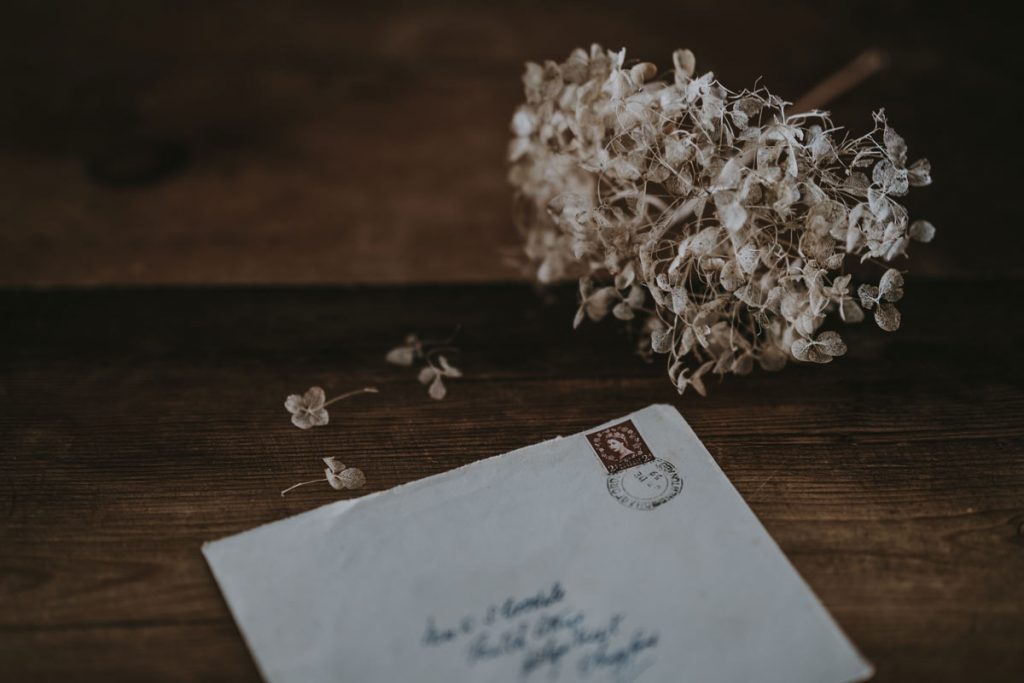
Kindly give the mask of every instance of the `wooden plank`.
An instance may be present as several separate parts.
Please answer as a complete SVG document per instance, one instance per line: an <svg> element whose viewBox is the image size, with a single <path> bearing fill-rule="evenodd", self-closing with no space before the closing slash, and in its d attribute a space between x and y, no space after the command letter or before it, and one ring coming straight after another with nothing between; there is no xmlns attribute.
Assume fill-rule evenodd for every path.
<svg viewBox="0 0 1024 683"><path fill-rule="evenodd" d="M243 3L135 3L130 10L105 3L21 3L0 24L0 73L7 88L0 126L0 284L195 283L306 283L490 281L520 277L504 258L518 250L504 160L511 112L522 96L519 80L524 60L562 59L572 47L598 41L665 65L673 47L693 47L700 67L712 69L734 90L762 82L793 99L871 44L892 54L892 68L834 104L838 123L863 131L873 109L885 106L913 152L932 158L937 185L910 198L915 215L932 219L941 230L935 245L915 250L913 270L930 275L1020 275L1024 233L1016 228L1016 156L984 141L984 131L1015 131L1016 108L977 103L1018 89L1003 47L1016 41L1016 23L924 1L885 6L817 2L726 4L681 1L646 3L643 12L626 3L589 3L585 6L374 3L352 8L327 3L254 1ZM984 113L984 130L971 125Z"/></svg>
<svg viewBox="0 0 1024 683"><path fill-rule="evenodd" d="M201 543L344 497L326 487L309 486L281 499L278 490L319 474L319 457L333 455L364 470L373 492L559 434L571 433L656 401L677 405L768 529L879 671L878 681L1016 680L1024 665L1024 366L1015 354L1021 345L1020 282L916 281L907 290L902 331L889 335L865 325L849 330L850 355L826 367L793 367L776 376L760 372L715 386L709 399L674 394L659 365L647 365L631 353L629 337L615 323L570 330L573 292L563 289L548 303L524 286L296 289L109 290L0 293L0 446L4 465L0 476L0 680L253 680L257 676L198 550ZM383 353L409 330L442 337L459 324L465 380L452 382L445 402L430 401L410 370L384 364ZM369 384L382 391L331 408L332 425L306 432L291 427L282 400L316 383L335 393Z"/></svg>

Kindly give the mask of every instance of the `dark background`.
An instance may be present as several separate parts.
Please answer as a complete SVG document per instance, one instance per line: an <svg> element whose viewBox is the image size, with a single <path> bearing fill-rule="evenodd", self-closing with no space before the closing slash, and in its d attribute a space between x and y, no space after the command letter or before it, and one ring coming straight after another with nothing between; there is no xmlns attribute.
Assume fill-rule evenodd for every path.
<svg viewBox="0 0 1024 683"><path fill-rule="evenodd" d="M1020 24L978 3L858 2L375 3L248 2L22 2L0 9L0 681L257 681L256 670L199 551L202 543L344 498L390 487L559 435L577 432L658 401L676 405L790 560L878 671L877 681L1024 681L1024 239L1021 235ZM762 82L792 100L870 46L887 50L892 66L833 103L836 120L858 133L882 105L916 156L931 158L936 185L910 194L911 216L930 218L939 229L933 244L913 244L900 331L887 335L868 323L843 329L850 353L827 366L792 365L783 372L710 382L710 396L676 395L661 364L646 365L631 352L635 339L618 323L569 328L576 303L572 286L540 298L509 260L519 251L503 161L524 60L557 59L595 40L667 67L673 48L688 46L734 90ZM458 326L462 380L451 381L445 401L431 401L410 369L387 366L383 355L409 332L442 339ZM381 392L332 406L329 426L302 433L290 425L283 398L321 384L330 396L367 385ZM319 476L325 455L365 470L368 486L356 493L309 485L281 498L280 489Z"/></svg>
<svg viewBox="0 0 1024 683"><path fill-rule="evenodd" d="M910 267L915 276L1019 276L1023 241L1017 222L1019 181L1019 25L975 3L895 2L761 2L401 3L248 2L24 2L4 10L0 33L0 284L409 282L494 280L520 277L506 257L518 250L503 162L511 112L521 98L520 77L524 60L564 59L572 48L598 42L669 68L672 49L688 47L733 90L751 86L757 79L792 100L868 47L881 46L891 55L891 68L833 103L837 121L857 133L869 128L871 110L884 106L915 156L930 157L936 186L913 193L909 205L940 228L935 246L915 251Z"/></svg>

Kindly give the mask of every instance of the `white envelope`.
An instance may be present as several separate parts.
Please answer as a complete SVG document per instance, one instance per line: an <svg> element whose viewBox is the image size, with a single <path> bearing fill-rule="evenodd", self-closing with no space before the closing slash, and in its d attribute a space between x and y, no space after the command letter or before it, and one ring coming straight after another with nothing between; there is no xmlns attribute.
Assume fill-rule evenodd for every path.
<svg viewBox="0 0 1024 683"><path fill-rule="evenodd" d="M271 682L448 683L461 681L732 682L835 682L867 680L873 672L787 560L676 410L657 404L582 434L542 443L354 501L344 501L205 545L203 551L264 678Z"/></svg>

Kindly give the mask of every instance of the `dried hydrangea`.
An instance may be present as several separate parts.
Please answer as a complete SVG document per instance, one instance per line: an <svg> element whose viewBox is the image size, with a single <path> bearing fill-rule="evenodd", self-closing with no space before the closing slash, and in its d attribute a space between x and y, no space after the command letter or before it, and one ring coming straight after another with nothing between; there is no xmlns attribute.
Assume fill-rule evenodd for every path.
<svg viewBox="0 0 1024 683"><path fill-rule="evenodd" d="M326 400L325 392L320 386L312 386L302 395L294 394L287 396L284 406L291 415L291 422L297 427L304 430L317 426L323 426L329 424L329 415L326 407L336 402L364 393L379 393L375 387L368 387L345 393L330 400Z"/></svg>
<svg viewBox="0 0 1024 683"><path fill-rule="evenodd" d="M524 79L526 102L513 114L510 180L517 190L517 221L525 236L525 247L541 284L578 278L581 303L574 324L611 315L622 320L638 319L645 329L640 351L667 354L669 376L681 393L688 385L703 394L705 375L748 374L756 364L771 371L781 369L789 359L826 364L847 349L836 331L819 331L829 317L858 323L869 309L882 330L895 331L901 319L895 305L902 295L903 277L897 269L886 269L878 284L863 284L854 293L845 267L851 259L879 264L904 255L911 240L931 241L935 228L926 221L911 222L899 200L913 187L931 183L929 161L908 162L906 143L888 124L883 110L874 114L874 128L862 137L850 137L834 126L826 112L789 113L787 103L764 89L730 92L709 73L696 77L694 55L686 49L673 53L673 72L662 79L653 63L627 64L624 51L612 52L595 45L587 52L577 48L564 63L527 64Z"/></svg>
<svg viewBox="0 0 1024 683"><path fill-rule="evenodd" d="M442 352L458 352L458 349L450 345L459 331L458 327L454 334L447 339L438 341L432 340L422 340L415 334L407 334L403 343L391 349L386 356L386 361L397 366L410 367L418 361L423 364L417 376L420 383L428 386L428 395L434 400L443 400L447 394L447 389L443 378L460 378L464 376L461 370L453 366Z"/></svg>
<svg viewBox="0 0 1024 683"><path fill-rule="evenodd" d="M300 487L325 481L335 490L358 489L365 485L365 475L360 469L347 466L335 457L331 456L322 458L323 463L325 464L324 477L295 484L282 491L280 495L284 496L289 492Z"/></svg>

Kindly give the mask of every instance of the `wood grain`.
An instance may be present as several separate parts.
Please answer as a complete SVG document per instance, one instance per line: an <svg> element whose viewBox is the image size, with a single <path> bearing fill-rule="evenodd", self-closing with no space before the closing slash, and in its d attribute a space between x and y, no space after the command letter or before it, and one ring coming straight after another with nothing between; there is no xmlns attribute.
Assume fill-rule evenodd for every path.
<svg viewBox="0 0 1024 683"><path fill-rule="evenodd" d="M862 132L875 108L885 107L913 153L931 157L937 186L913 194L911 209L939 226L939 240L913 257L914 272L938 276L1021 276L1024 233L1017 228L1017 109L1011 103L1021 81L1006 48L1017 40L1017 22L973 5L927 2L711 2L696 0L656 0L639 9L623 2L414 3L250 2L93 3L41 1L7 6L0 27L0 75L6 92L0 107L0 285L204 283L374 283L508 280L521 275L504 257L518 249L504 162L511 111L521 99L520 74L525 60L563 59L573 47L596 41L666 65L674 47L694 48L699 63L737 90L761 81L792 100L872 44L889 51L892 67L834 103L836 122Z"/></svg>
<svg viewBox="0 0 1024 683"><path fill-rule="evenodd" d="M877 681L1020 681L1024 675L1024 320L1015 146L1018 109L1002 101L1021 84L1005 46L1015 44L1018 23L978 8L922 2L652 3L390 3L269 2L78 3L47 0L7 7L0 28L0 287L0 431L0 681L257 681L256 671L198 550L201 543L338 499L325 484L279 497L282 487L319 475L319 457L334 455L365 470L371 492L560 434L572 433L656 401L676 404L799 570L879 671ZM892 68L833 104L837 121L858 131L882 105L915 152L928 153L938 185L911 198L911 209L939 225L938 240L914 254L902 330L890 336L864 325L849 334L851 354L827 367L798 367L723 383L706 399L675 395L660 368L632 356L630 335L613 324L570 330L572 291L547 298L522 285L18 290L43 285L492 282L520 277L505 257L517 249L503 159L523 60L554 58L594 40L664 64L673 47L688 46L729 85L762 82L793 99L870 44L890 52ZM385 365L382 353L410 331L444 337L459 324L465 380L454 382L444 403L430 401L410 372ZM335 393L372 383L382 391L334 408L330 427L303 433L290 426L282 398L316 383Z"/></svg>
<svg viewBox="0 0 1024 683"><path fill-rule="evenodd" d="M826 367L795 366L776 376L760 372L715 386L709 399L674 394L659 365L647 365L630 353L629 335L611 323L570 330L573 292L561 290L548 300L522 285L428 286L405 288L122 289L0 292L0 516L0 681L256 681L256 672L199 552L200 543L339 499L326 485L305 487L281 499L279 489L319 474L319 457L333 455L364 470L373 492L560 434L574 432L654 402L671 402L681 411L789 557L879 671L877 681L1017 681L1024 668L1024 365L1017 354L1022 344L1021 283L914 280L904 302L904 330L890 335L864 325L849 331L850 354ZM387 366L382 354L409 330L442 337L461 324L459 360L468 377L451 383L448 400L430 401L409 370ZM290 426L282 398L316 383L335 393L369 384L382 390L332 408L332 425L305 433Z"/></svg>

